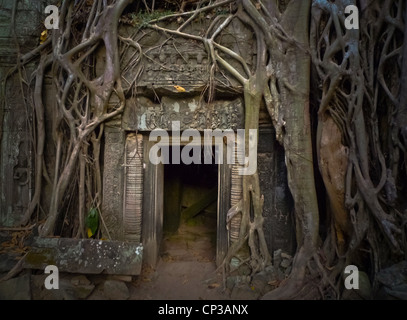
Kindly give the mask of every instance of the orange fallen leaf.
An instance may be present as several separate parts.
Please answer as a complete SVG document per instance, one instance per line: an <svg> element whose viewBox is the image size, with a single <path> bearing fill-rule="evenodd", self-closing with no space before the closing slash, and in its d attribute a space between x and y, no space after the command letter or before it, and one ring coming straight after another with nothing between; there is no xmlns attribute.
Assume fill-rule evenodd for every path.
<svg viewBox="0 0 407 320"><path fill-rule="evenodd" d="M40 40L40 44L43 44L46 40L48 35L48 31L46 30L45 30L41 33Z"/></svg>
<svg viewBox="0 0 407 320"><path fill-rule="evenodd" d="M182 87L178 85L174 85L174 88L179 92L185 92L186 91L185 88Z"/></svg>

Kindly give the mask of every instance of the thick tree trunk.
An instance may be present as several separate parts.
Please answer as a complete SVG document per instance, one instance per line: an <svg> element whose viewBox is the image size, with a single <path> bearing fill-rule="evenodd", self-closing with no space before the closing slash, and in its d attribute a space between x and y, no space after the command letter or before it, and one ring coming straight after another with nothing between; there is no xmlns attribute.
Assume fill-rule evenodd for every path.
<svg viewBox="0 0 407 320"><path fill-rule="evenodd" d="M298 251L293 262L293 267L290 277L287 282L275 290L265 295L264 299L284 299L296 296L304 281L306 268L309 260L313 257L317 249L319 226L319 212L315 184L309 103L310 77L310 55L303 49L309 47L309 34L308 30L311 1L291 1L283 15L282 26L289 36L297 42L298 46L289 46L280 64L282 75L290 85L280 86L281 106L284 121L282 130L288 176L288 184L294 200L296 221Z"/></svg>

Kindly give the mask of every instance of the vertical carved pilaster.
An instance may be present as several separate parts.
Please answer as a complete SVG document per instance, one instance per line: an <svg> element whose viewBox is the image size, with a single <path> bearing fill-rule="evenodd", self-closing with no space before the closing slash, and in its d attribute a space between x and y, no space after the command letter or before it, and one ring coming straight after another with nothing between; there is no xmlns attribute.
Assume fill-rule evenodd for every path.
<svg viewBox="0 0 407 320"><path fill-rule="evenodd" d="M130 241L141 242L142 210L143 212L143 183L144 179L143 160L143 136L140 134L131 133L127 135L125 151L125 164L124 168L125 172L124 200L123 217L124 239Z"/></svg>
<svg viewBox="0 0 407 320"><path fill-rule="evenodd" d="M103 172L103 197L102 210L103 218L112 240L123 240L123 192L124 180L123 171L124 158L125 140L125 133L115 125L105 127L104 165Z"/></svg>

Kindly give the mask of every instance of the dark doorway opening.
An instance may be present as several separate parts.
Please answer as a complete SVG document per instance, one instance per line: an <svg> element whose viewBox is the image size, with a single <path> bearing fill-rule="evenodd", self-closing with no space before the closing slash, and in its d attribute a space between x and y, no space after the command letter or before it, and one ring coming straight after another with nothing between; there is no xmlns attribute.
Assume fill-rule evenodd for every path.
<svg viewBox="0 0 407 320"><path fill-rule="evenodd" d="M186 261L190 260L210 262L216 260L216 248L218 209L218 164L195 164L173 164L170 159L170 164L164 164L164 205L163 228L163 240L161 248L161 258L172 260L181 260ZM169 153L172 154L172 148Z"/></svg>

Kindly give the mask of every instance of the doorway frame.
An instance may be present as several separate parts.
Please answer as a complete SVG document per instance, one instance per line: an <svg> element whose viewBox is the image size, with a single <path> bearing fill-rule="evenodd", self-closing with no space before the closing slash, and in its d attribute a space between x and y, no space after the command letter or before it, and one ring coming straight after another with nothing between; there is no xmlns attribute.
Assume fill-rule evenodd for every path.
<svg viewBox="0 0 407 320"><path fill-rule="evenodd" d="M144 146L144 153L143 157L145 174L144 172L143 220L142 227L143 261L145 264L155 267L159 260L160 248L163 237L164 197L164 164L152 164L149 159L150 149L158 142L154 141L149 141L148 134L143 134ZM220 266L225 258L229 245L229 236L226 224L227 213L230 208L231 186L231 179L232 165L227 163L227 149L224 145L222 155L223 159L222 164L218 164L218 184L217 207L216 253L216 265ZM182 146L187 145L193 145L193 141L180 141L178 139L176 144ZM170 135L167 139L162 137L161 141L171 143L172 139ZM212 145L216 147L223 141L218 143L215 138ZM203 142L203 136L201 136L200 146Z"/></svg>

